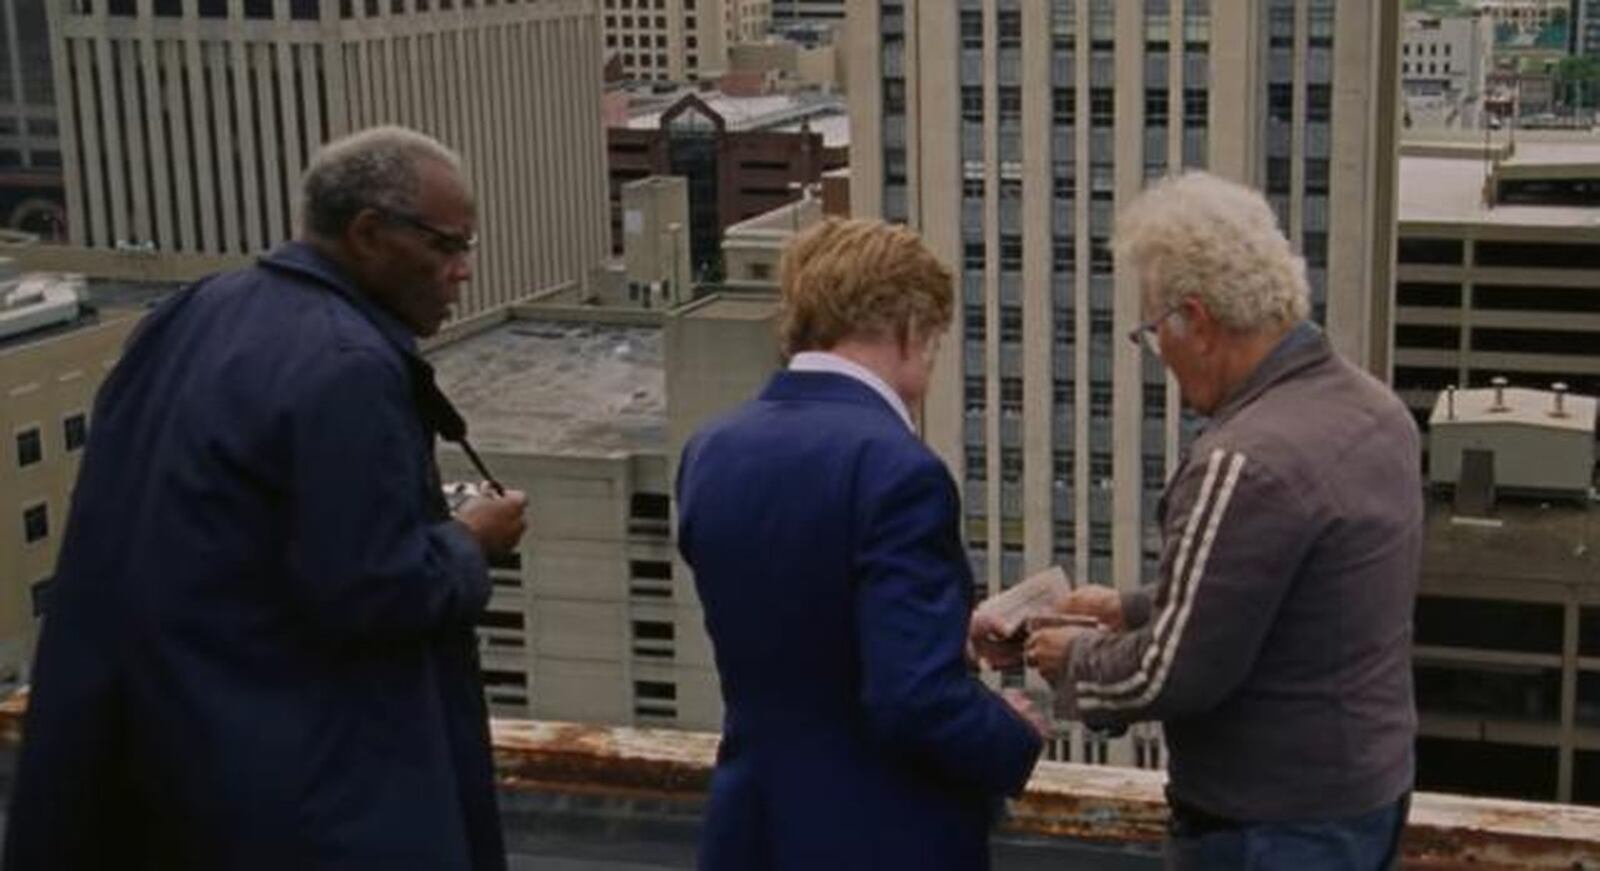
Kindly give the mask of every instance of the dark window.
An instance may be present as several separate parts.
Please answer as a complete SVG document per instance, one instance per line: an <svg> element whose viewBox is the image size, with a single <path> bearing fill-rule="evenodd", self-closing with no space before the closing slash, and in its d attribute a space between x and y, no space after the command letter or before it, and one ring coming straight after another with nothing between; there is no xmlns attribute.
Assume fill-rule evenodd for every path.
<svg viewBox="0 0 1600 871"><path fill-rule="evenodd" d="M1052 92L1053 123L1057 126L1069 127L1075 125L1076 103L1076 92L1074 88L1054 88Z"/></svg>
<svg viewBox="0 0 1600 871"><path fill-rule="evenodd" d="M976 377L968 377L964 379L964 398L965 408L969 410L982 410L986 404L985 381L980 375Z"/></svg>
<svg viewBox="0 0 1600 871"><path fill-rule="evenodd" d="M1292 84L1268 84L1268 113L1271 120L1284 123L1292 123L1293 89Z"/></svg>
<svg viewBox="0 0 1600 871"><path fill-rule="evenodd" d="M1305 175L1305 190L1307 194L1316 195L1328 195L1330 187L1330 163L1328 159L1307 158L1304 165Z"/></svg>
<svg viewBox="0 0 1600 871"><path fill-rule="evenodd" d="M490 554L487 559L488 566L492 569L520 572L522 564L521 552L513 550L508 552Z"/></svg>
<svg viewBox="0 0 1600 871"><path fill-rule="evenodd" d="M1058 273L1072 273L1075 268L1075 258L1076 252L1075 237L1067 237L1057 236L1052 241L1052 267Z"/></svg>
<svg viewBox="0 0 1600 871"><path fill-rule="evenodd" d="M1145 93L1145 122L1147 126L1162 127L1168 125L1168 115L1169 91L1164 88L1148 88Z"/></svg>
<svg viewBox="0 0 1600 871"><path fill-rule="evenodd" d="M1021 12L1014 10L1001 10L997 16L999 48L1021 48Z"/></svg>
<svg viewBox="0 0 1600 871"><path fill-rule="evenodd" d="M1457 350L1460 344L1460 328L1453 326L1419 325L1402 324L1396 327L1395 343L1398 348Z"/></svg>
<svg viewBox="0 0 1600 871"><path fill-rule="evenodd" d="M1014 235L1002 235L1000 239L1000 265L1003 272L1020 272L1022 268L1023 250L1021 237Z"/></svg>
<svg viewBox="0 0 1600 871"><path fill-rule="evenodd" d="M1017 120L1021 118L1022 104L1021 88L1014 86L1007 86L998 88L999 110L1001 120Z"/></svg>
<svg viewBox="0 0 1600 871"><path fill-rule="evenodd" d="M246 18L255 19L269 19L273 17L273 0L244 0L244 13Z"/></svg>
<svg viewBox="0 0 1600 871"><path fill-rule="evenodd" d="M22 468L42 462L42 437L39 429L35 427L19 432L16 436L16 443L17 465Z"/></svg>
<svg viewBox="0 0 1600 871"><path fill-rule="evenodd" d="M983 119L983 94L981 86L962 86L961 91L961 99L962 117L964 121L981 123Z"/></svg>
<svg viewBox="0 0 1600 871"><path fill-rule="evenodd" d="M1000 456L1000 470L1002 480L1009 483L1015 483L1020 482L1023 473L1024 463L1022 451L1018 448L1002 448Z"/></svg>
<svg viewBox="0 0 1600 871"><path fill-rule="evenodd" d="M47 610L49 596L53 583L53 579L47 578L33 584L30 589L33 617L43 617Z"/></svg>
<svg viewBox="0 0 1600 871"><path fill-rule="evenodd" d="M1556 799L1558 749L1466 740L1420 737L1417 742L1417 789L1422 790L1472 795L1551 801Z"/></svg>
<svg viewBox="0 0 1600 871"><path fill-rule="evenodd" d="M964 465L966 478L971 481L980 482L985 481L987 477L985 450L980 446L967 445L964 449Z"/></svg>
<svg viewBox="0 0 1600 871"><path fill-rule="evenodd" d="M1285 157L1268 157L1266 168L1266 193L1277 195L1286 195L1290 194L1292 164L1290 159Z"/></svg>
<svg viewBox="0 0 1600 871"><path fill-rule="evenodd" d="M1594 657L1600 657L1600 606L1588 606L1580 608L1579 648L1580 655Z"/></svg>
<svg viewBox="0 0 1600 871"><path fill-rule="evenodd" d="M1415 611L1415 644L1426 646L1465 647L1537 653L1560 653L1562 649L1563 615L1561 605L1423 595L1418 598Z"/></svg>
<svg viewBox="0 0 1600 871"><path fill-rule="evenodd" d="M1476 285L1473 291L1473 304L1475 308L1498 310L1516 310L1585 313L1600 312L1600 291L1593 288L1537 287L1491 285Z"/></svg>
<svg viewBox="0 0 1600 871"><path fill-rule="evenodd" d="M1459 265L1463 263L1464 244L1462 240L1412 237L1401 237L1398 244L1398 262L1403 263L1452 265Z"/></svg>
<svg viewBox="0 0 1600 871"><path fill-rule="evenodd" d="M1560 718L1561 674L1558 668L1516 667L1500 667L1478 664L1455 666L1420 664L1414 668L1417 703L1420 710L1432 713L1511 720L1555 723Z"/></svg>
<svg viewBox="0 0 1600 871"><path fill-rule="evenodd" d="M501 629L519 631L523 631L525 627L524 615L520 612L486 611L479 617L478 625L484 628Z"/></svg>
<svg viewBox="0 0 1600 871"><path fill-rule="evenodd" d="M633 620L632 626L635 639L642 640L651 640L672 641L675 637L675 628L673 623L661 621L655 621Z"/></svg>
<svg viewBox="0 0 1600 871"><path fill-rule="evenodd" d="M1506 180L1498 183L1498 201L1508 204L1582 206L1587 207L1600 206L1600 179L1535 179L1531 180Z"/></svg>
<svg viewBox="0 0 1600 871"><path fill-rule="evenodd" d="M1208 127L1208 91L1204 89L1192 88L1185 88L1184 93L1184 123L1186 128L1193 129L1202 129Z"/></svg>
<svg viewBox="0 0 1600 871"><path fill-rule="evenodd" d="M31 543L44 539L49 533L48 515L47 506L43 503L24 509L23 516L24 534L25 542Z"/></svg>
<svg viewBox="0 0 1600 871"><path fill-rule="evenodd" d="M1397 366L1394 370L1393 381L1395 390L1442 390L1458 381L1458 371L1453 368L1421 367L1411 366Z"/></svg>
<svg viewBox="0 0 1600 871"><path fill-rule="evenodd" d="M1569 269L1600 269L1600 245L1528 242L1479 241L1476 246L1476 265L1491 267L1495 266Z"/></svg>
<svg viewBox="0 0 1600 871"><path fill-rule="evenodd" d="M673 683L654 681L634 681L634 688L635 696L639 699L645 699L663 701L676 701L676 687Z"/></svg>
<svg viewBox="0 0 1600 871"><path fill-rule="evenodd" d="M982 12L975 10L963 10L960 14L960 30L963 49L983 49L983 33Z"/></svg>
<svg viewBox="0 0 1600 871"><path fill-rule="evenodd" d="M1000 378L1000 400L1002 409L1009 411L1021 411L1023 403L1023 386L1021 378Z"/></svg>
<svg viewBox="0 0 1600 871"><path fill-rule="evenodd" d="M1402 282L1397 286L1396 303L1401 306L1436 308L1450 308L1459 307L1461 303L1462 287L1457 284L1452 284L1417 282Z"/></svg>
<svg viewBox="0 0 1600 871"><path fill-rule="evenodd" d="M1115 112L1114 103L1114 91L1109 88L1090 88L1091 114L1091 127L1102 128L1113 126Z"/></svg>
<svg viewBox="0 0 1600 871"><path fill-rule="evenodd" d="M1113 254L1108 240L1102 237L1096 237L1090 239L1091 249L1091 275L1110 275L1113 270Z"/></svg>
<svg viewBox="0 0 1600 871"><path fill-rule="evenodd" d="M1308 84L1306 90L1307 99L1306 114L1307 121L1312 123L1327 122L1331 120L1331 85L1323 84Z"/></svg>
<svg viewBox="0 0 1600 871"><path fill-rule="evenodd" d="M1474 328L1471 337L1472 349L1478 351L1495 351L1515 353L1538 353L1580 356L1592 356L1600 344L1600 337L1594 333L1556 330L1486 328Z"/></svg>
<svg viewBox="0 0 1600 871"><path fill-rule="evenodd" d="M87 440L87 423L85 415L80 413L67 416L63 422L63 430L64 444L66 451L71 452L81 449Z"/></svg>
<svg viewBox="0 0 1600 871"><path fill-rule="evenodd" d="M1016 305L1002 305L999 312L1000 322L1000 341L1005 342L1021 342L1023 329L1023 313L1021 307Z"/></svg>
<svg viewBox="0 0 1600 871"><path fill-rule="evenodd" d="M630 570L632 577L640 579L661 580L670 580L672 576L671 563L667 561L643 560L631 560L630 565Z"/></svg>

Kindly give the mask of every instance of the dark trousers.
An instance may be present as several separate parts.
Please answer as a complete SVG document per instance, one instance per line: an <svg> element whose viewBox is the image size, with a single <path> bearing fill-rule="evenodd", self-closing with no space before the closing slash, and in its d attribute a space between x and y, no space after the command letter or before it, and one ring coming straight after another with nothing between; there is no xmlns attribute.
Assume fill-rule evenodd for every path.
<svg viewBox="0 0 1600 871"><path fill-rule="evenodd" d="M1296 871L1383 871L1395 867L1401 835L1408 815L1410 797L1408 793L1395 802L1355 817L1286 822L1252 823L1219 818L1174 801L1165 854L1165 867L1174 871L1273 871L1280 868Z"/></svg>

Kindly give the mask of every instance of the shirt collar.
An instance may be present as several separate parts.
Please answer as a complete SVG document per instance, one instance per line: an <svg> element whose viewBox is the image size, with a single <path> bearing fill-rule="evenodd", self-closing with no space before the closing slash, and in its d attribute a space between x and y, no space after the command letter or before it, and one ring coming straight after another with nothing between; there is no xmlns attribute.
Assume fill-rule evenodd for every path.
<svg viewBox="0 0 1600 871"><path fill-rule="evenodd" d="M789 371L816 372L828 372L850 377L866 385L882 397L911 430L915 428L903 399L880 377L870 369L840 355L822 351L805 351L794 355L788 366Z"/></svg>
<svg viewBox="0 0 1600 871"><path fill-rule="evenodd" d="M285 243L262 257L260 262L265 266L294 272L314 279L337 293L366 317L386 340L404 353L413 356L418 354L416 335L403 322L359 289L338 264L308 243L296 240Z"/></svg>

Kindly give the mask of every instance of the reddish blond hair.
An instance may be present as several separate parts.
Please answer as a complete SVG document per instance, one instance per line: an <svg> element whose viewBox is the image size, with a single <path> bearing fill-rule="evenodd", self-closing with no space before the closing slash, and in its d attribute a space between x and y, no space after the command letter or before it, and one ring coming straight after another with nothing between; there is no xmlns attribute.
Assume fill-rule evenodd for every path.
<svg viewBox="0 0 1600 871"><path fill-rule="evenodd" d="M780 340L785 357L807 350L827 350L850 337L891 338L903 341L944 331L953 319L952 274L909 228L876 220L830 218L798 235L785 250L780 266L781 305Z"/></svg>

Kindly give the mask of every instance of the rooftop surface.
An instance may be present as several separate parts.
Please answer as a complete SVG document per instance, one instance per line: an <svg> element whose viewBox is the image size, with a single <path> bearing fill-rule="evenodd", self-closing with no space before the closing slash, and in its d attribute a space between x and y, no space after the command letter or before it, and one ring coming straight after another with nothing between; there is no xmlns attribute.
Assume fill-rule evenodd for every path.
<svg viewBox="0 0 1600 871"><path fill-rule="evenodd" d="M1457 389L1453 395L1453 416L1449 391L1440 391L1429 421L1431 426L1471 424L1512 424L1567 431L1594 432L1599 404L1595 398L1567 393L1563 398L1563 416L1555 416L1555 392L1507 386L1503 391L1503 407L1497 410L1495 388Z"/></svg>
<svg viewBox="0 0 1600 871"><path fill-rule="evenodd" d="M718 92L698 92L684 90L663 101L653 94L644 102L642 110L630 114L627 127L634 129L659 129L661 117L684 97L693 94L722 117L729 131L776 130L793 132L798 131L802 120L808 120L814 131L823 133L826 145L833 145L828 130L823 128L824 121L832 124L836 118L844 125L844 134L848 143L848 127L847 108L840 97L810 93L751 96L732 96ZM831 135L837 138L841 133L835 129Z"/></svg>
<svg viewBox="0 0 1600 871"><path fill-rule="evenodd" d="M1497 224L1511 226L1600 226L1600 208L1573 206L1511 205L1486 205L1483 200L1484 182L1493 165L1484 159L1480 142L1477 148L1463 147L1449 157L1441 150L1422 155L1404 152L1400 160L1398 209L1400 222ZM1600 167L1600 136L1558 139L1530 139L1523 134L1517 141L1514 153L1501 164L1508 176L1521 177L1540 168Z"/></svg>
<svg viewBox="0 0 1600 871"><path fill-rule="evenodd" d="M0 336L0 352L27 346L115 320L115 313L132 313L148 309L182 286L179 282L145 282L93 279L84 280L81 276L70 274L34 273L20 275L23 281L42 281L76 284L80 291L82 305L74 318L16 334ZM4 293L5 275L0 275L0 294Z"/></svg>
<svg viewBox="0 0 1600 871"><path fill-rule="evenodd" d="M1476 578L1514 579L1520 583L1541 583L1588 586L1600 581L1600 518L1592 505L1509 497L1496 500L1492 522L1458 523L1447 499L1429 500L1422 576L1426 586L1446 587Z"/></svg>
<svg viewBox="0 0 1600 871"><path fill-rule="evenodd" d="M662 336L659 328L514 319L430 353L440 387L455 403L467 421L472 442L479 450L576 456L614 456L637 452L658 452L666 450L666 410Z"/></svg>

